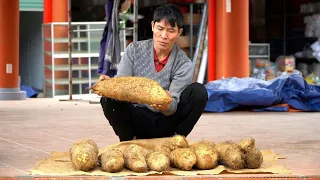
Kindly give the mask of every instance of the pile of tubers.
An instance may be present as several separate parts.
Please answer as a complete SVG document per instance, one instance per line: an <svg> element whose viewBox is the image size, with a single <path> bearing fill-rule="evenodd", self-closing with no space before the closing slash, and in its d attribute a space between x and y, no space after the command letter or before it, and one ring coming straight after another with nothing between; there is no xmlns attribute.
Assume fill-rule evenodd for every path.
<svg viewBox="0 0 320 180"><path fill-rule="evenodd" d="M219 165L223 165L228 168L235 170L244 168L253 169L259 168L263 162L263 158L262 154L255 146L255 138L244 139L238 143L227 141L215 144L214 141L204 140L191 144L190 145L184 136L176 135L172 137L165 143L155 145L153 149L148 149L142 146L135 144L128 144L122 149L113 148L106 151L99 155L97 145L91 140L83 140L76 142L70 150L70 155L73 166L75 170L90 171L99 165L104 172L116 173L121 171L125 168L137 173L145 173L149 171L154 171L161 172L170 170L170 167L179 169L185 171L189 171L193 169L202 170L208 170L216 168Z"/></svg>

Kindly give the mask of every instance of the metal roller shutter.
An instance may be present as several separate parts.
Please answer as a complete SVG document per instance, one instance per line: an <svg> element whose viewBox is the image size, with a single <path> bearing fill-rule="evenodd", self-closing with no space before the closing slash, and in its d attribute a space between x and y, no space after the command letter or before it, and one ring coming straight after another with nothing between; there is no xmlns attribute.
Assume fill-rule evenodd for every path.
<svg viewBox="0 0 320 180"><path fill-rule="evenodd" d="M43 11L43 0L20 0L20 11Z"/></svg>

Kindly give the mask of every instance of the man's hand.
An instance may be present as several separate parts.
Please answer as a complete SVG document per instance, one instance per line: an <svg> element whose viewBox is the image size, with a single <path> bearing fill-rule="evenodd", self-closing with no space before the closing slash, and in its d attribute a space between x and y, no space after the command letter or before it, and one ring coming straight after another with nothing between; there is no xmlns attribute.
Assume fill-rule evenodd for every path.
<svg viewBox="0 0 320 180"><path fill-rule="evenodd" d="M164 106L162 105L151 104L153 105L149 105L155 109L159 110L164 112L168 110L170 106L170 104Z"/></svg>
<svg viewBox="0 0 320 180"><path fill-rule="evenodd" d="M161 105L154 104L150 105L150 106L156 109L164 112L168 110L170 108L170 104L163 106L165 105ZM171 96L169 91L166 90L167 94L170 96Z"/></svg>
<svg viewBox="0 0 320 180"><path fill-rule="evenodd" d="M109 79L110 77L106 75L100 75L98 82L102 81L106 79ZM94 93L100 96L103 96L101 95L103 94L98 91L91 91Z"/></svg>
<svg viewBox="0 0 320 180"><path fill-rule="evenodd" d="M99 80L100 81L102 81L106 79L109 79L110 77L106 75L100 75Z"/></svg>

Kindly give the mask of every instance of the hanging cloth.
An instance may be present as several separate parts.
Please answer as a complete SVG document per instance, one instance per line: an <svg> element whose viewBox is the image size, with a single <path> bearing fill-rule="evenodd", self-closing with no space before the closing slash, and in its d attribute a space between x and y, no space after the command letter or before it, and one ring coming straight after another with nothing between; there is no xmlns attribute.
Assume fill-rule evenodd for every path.
<svg viewBox="0 0 320 180"><path fill-rule="evenodd" d="M119 11L118 9L120 0L107 0L105 5L106 17L106 25L105 25L101 41L100 42L100 48L98 64L98 71L96 71L100 74L104 74L109 76L112 77L116 74L117 67L120 61L121 57L120 55L121 51L119 33L119 24L118 26L119 20Z"/></svg>

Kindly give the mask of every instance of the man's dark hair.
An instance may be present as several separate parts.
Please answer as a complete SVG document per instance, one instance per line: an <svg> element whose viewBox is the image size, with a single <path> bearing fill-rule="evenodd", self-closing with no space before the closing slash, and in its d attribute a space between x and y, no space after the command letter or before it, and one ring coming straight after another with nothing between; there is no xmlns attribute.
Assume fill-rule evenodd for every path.
<svg viewBox="0 0 320 180"><path fill-rule="evenodd" d="M183 15L179 7L173 4L166 4L156 8L156 10L154 12L153 21L155 22L159 22L164 19L168 21L172 27L175 27L175 24L177 24L179 30L182 26L183 22Z"/></svg>

